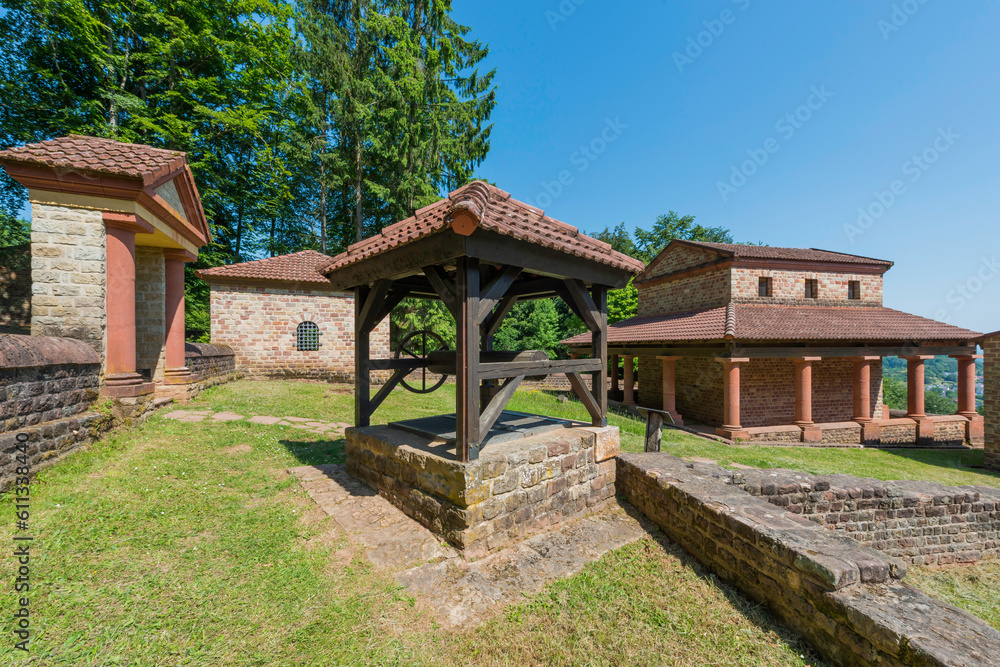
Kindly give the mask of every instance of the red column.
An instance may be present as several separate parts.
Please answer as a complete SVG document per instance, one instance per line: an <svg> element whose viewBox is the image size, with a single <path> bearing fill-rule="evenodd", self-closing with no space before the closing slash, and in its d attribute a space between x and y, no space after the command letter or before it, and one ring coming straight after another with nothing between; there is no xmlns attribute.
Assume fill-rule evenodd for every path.
<svg viewBox="0 0 1000 667"><path fill-rule="evenodd" d="M931 355L917 355L906 358L908 365L907 371L908 403L907 417L917 422L917 441L934 440L934 421L928 418L925 412L925 383L924 362L934 357Z"/></svg>
<svg viewBox="0 0 1000 667"><path fill-rule="evenodd" d="M139 232L149 232L153 229L133 215L107 213L103 214L106 230L106 298L107 338L105 356L105 394L118 397L147 393L152 388L143 386L142 376L136 373L135 282L135 235Z"/></svg>
<svg viewBox="0 0 1000 667"><path fill-rule="evenodd" d="M619 371L620 361L618 355L610 355L611 363L611 387L612 395L617 401L617 393L619 389Z"/></svg>
<svg viewBox="0 0 1000 667"><path fill-rule="evenodd" d="M632 406L636 404L634 398L634 356L624 355L624 388L623 405Z"/></svg>
<svg viewBox="0 0 1000 667"><path fill-rule="evenodd" d="M724 414L723 424L721 428L717 429L717 433L731 439L748 437L747 432L742 429L740 422L740 370L741 364L749 362L750 358L719 358L715 360L723 364Z"/></svg>
<svg viewBox="0 0 1000 667"><path fill-rule="evenodd" d="M880 426L872 419L871 400L871 362L881 361L881 357L873 356L856 357L854 363L853 420L862 425L862 443L871 444L880 441ZM884 418L888 418L887 414Z"/></svg>
<svg viewBox="0 0 1000 667"><path fill-rule="evenodd" d="M803 357L794 359L795 371L795 425L802 427L802 442L820 442L822 438L821 430L814 423L812 417L812 362L821 360L821 357Z"/></svg>
<svg viewBox="0 0 1000 667"><path fill-rule="evenodd" d="M662 410L669 413L673 419L675 424L683 424L683 419L676 409L676 361L681 357L671 356L656 357L662 361Z"/></svg>
<svg viewBox="0 0 1000 667"><path fill-rule="evenodd" d="M985 438L985 422L983 416L978 414L976 407L975 378L975 368L976 360L982 358L982 355L956 355L952 357L958 360L958 399L957 414L965 417L968 421L966 427L966 442L971 445L983 445Z"/></svg>
<svg viewBox="0 0 1000 667"><path fill-rule="evenodd" d="M165 335L165 359L164 384L183 384L190 380L190 371L185 364L185 294L184 290L185 274L185 263L197 258L187 251L176 249L164 249L165 277L166 328Z"/></svg>

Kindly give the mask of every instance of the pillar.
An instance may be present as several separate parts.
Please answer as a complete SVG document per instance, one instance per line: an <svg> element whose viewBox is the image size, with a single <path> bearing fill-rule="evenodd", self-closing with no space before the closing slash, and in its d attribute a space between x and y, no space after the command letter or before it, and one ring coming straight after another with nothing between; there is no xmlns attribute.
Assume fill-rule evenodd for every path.
<svg viewBox="0 0 1000 667"><path fill-rule="evenodd" d="M105 360L105 380L104 395L116 397L138 396L152 392L152 384L143 382L143 377L136 372L135 280L135 234L142 232L149 233L153 229L134 215L105 213L103 217L106 229L106 288L107 340Z"/></svg>
<svg viewBox="0 0 1000 667"><path fill-rule="evenodd" d="M619 355L615 354L610 355L611 361L610 365L611 369L611 395L617 400L620 383L619 382L619 370L620 362Z"/></svg>
<svg viewBox="0 0 1000 667"><path fill-rule="evenodd" d="M985 431L984 418L976 411L975 368L977 359L982 359L982 355L967 354L969 355L952 355L958 361L958 397L957 414L967 419L966 432L966 442L971 445L980 445L984 444Z"/></svg>
<svg viewBox="0 0 1000 667"><path fill-rule="evenodd" d="M197 258L187 251L176 249L164 249L166 319L164 384L184 384L190 381L191 377L190 369L185 365L185 263Z"/></svg>
<svg viewBox="0 0 1000 667"><path fill-rule="evenodd" d="M857 422L862 425L861 444L875 444L880 442L880 426L872 419L871 400L871 362L881 362L881 357L875 356L863 356L854 359L853 393L853 421Z"/></svg>
<svg viewBox="0 0 1000 667"><path fill-rule="evenodd" d="M676 409L676 361L681 357L673 356L660 356L656 357L662 361L662 410L670 414L675 424L682 425L684 421Z"/></svg>
<svg viewBox="0 0 1000 667"><path fill-rule="evenodd" d="M731 439L746 439L750 436L742 427L740 423L740 370L741 364L749 362L749 358L719 358L715 360L723 364L724 413L723 426L716 430L718 434Z"/></svg>
<svg viewBox="0 0 1000 667"><path fill-rule="evenodd" d="M624 355L624 387L623 404L627 406L635 406L634 393L634 356Z"/></svg>
<svg viewBox="0 0 1000 667"><path fill-rule="evenodd" d="M802 357L794 359L795 371L795 424L802 429L802 442L821 442L822 436L820 428L813 422L812 415L812 362L821 360L821 357Z"/></svg>
<svg viewBox="0 0 1000 667"><path fill-rule="evenodd" d="M906 358L908 364L907 369L907 418L912 419L917 422L917 441L933 440L934 434L934 421L928 418L925 412L924 396L925 392L925 381L924 364L926 360L932 359L933 355L915 355Z"/></svg>

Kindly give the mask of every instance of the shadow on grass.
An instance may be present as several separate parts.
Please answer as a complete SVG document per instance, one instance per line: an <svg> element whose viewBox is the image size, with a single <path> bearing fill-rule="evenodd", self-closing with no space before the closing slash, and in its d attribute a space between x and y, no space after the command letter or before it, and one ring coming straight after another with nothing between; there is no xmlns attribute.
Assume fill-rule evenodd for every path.
<svg viewBox="0 0 1000 667"><path fill-rule="evenodd" d="M622 509L644 527L651 537L666 553L675 557L701 580L722 593L735 610L752 624L765 632L774 632L784 644L792 648L815 667L827 667L831 664L826 662L801 635L773 615L766 605L755 602L733 585L726 583L710 571L680 545L674 542L656 525L623 497L618 496L617 500Z"/></svg>
<svg viewBox="0 0 1000 667"><path fill-rule="evenodd" d="M302 465L342 464L346 462L346 441L343 437L336 439L322 439L307 441L300 441L283 439L279 441L295 458Z"/></svg>

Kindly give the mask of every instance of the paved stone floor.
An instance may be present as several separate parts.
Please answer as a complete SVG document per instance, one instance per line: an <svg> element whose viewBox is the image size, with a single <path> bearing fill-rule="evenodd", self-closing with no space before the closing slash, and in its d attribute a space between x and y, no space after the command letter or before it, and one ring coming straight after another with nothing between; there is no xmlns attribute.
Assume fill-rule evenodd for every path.
<svg viewBox="0 0 1000 667"><path fill-rule="evenodd" d="M478 561L467 562L460 554L363 483L347 473L344 465L319 465L290 469L315 502L332 518L348 538L363 547L365 557L375 566L393 575L407 590L430 608L445 627L456 627L479 623L503 606L524 601L524 595L540 592L549 582L578 573L585 564L599 558L607 552L649 536L646 528L621 506L613 505L599 513L573 521Z"/></svg>
<svg viewBox="0 0 1000 667"><path fill-rule="evenodd" d="M288 426L324 435L342 436L349 424L340 422L330 422L291 416L280 417L263 415L251 416L250 417L230 412L214 412L210 410L176 410L164 415L165 418L186 422L216 421L220 422L245 421L256 424Z"/></svg>

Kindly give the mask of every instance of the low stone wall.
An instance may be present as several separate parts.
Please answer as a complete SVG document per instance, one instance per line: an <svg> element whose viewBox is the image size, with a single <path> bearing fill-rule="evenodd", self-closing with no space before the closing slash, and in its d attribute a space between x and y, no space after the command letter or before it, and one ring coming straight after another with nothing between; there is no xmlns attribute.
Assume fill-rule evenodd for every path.
<svg viewBox="0 0 1000 667"><path fill-rule="evenodd" d="M840 665L995 665L1000 651L1000 633L965 611L934 599L904 584L906 563L859 543L840 532L827 530L803 516L787 512L743 490L743 472L728 471L715 465L686 463L667 454L623 454L618 457L617 485L619 492L657 524L670 537L721 578L733 584L754 600L769 606L778 617L805 636L824 656Z"/></svg>
<svg viewBox="0 0 1000 667"><path fill-rule="evenodd" d="M180 402L185 402L210 387L237 379L243 375L237 369L235 350L228 346L199 343L185 343L185 364L190 370L191 375L189 381L183 384L159 384L156 391L157 398L171 398Z"/></svg>
<svg viewBox="0 0 1000 667"><path fill-rule="evenodd" d="M949 487L938 483L919 481L886 481L841 475L814 476L787 470L746 470L741 473L739 486L753 496L757 496L792 513L800 515L830 530L835 530L888 555L906 560L914 565L945 565L995 559L1000 548L1000 490L988 487Z"/></svg>
<svg viewBox="0 0 1000 667"><path fill-rule="evenodd" d="M985 462L987 468L1000 471L1000 332L986 336L980 343L984 351L984 370Z"/></svg>
<svg viewBox="0 0 1000 667"><path fill-rule="evenodd" d="M18 245L0 248L0 333L29 334L31 325L31 243Z"/></svg>
<svg viewBox="0 0 1000 667"><path fill-rule="evenodd" d="M95 351L85 343L72 339L0 334L0 491L8 487L18 468L27 466L33 473L96 437L110 423L110 416L88 412L98 398L100 360ZM26 460L17 461L17 437L20 433L27 437Z"/></svg>
<svg viewBox="0 0 1000 667"><path fill-rule="evenodd" d="M568 428L512 442L487 444L476 461L462 464L454 459L454 445L388 426L346 429L347 471L377 489L388 500L470 557L482 556L547 527L584 514L615 494L615 456L619 451L619 435L617 427L596 428L590 427Z"/></svg>
<svg viewBox="0 0 1000 667"><path fill-rule="evenodd" d="M934 433L932 438L918 439L917 424L913 419L901 417L874 422L863 428L861 424L854 422L817 423L821 438L818 442L806 443L815 446L862 446L878 448L931 448L971 446L983 445L977 437L969 438L969 422L965 417L958 415L939 415L931 417L934 422ZM748 442L775 443L802 443L802 429L793 425L746 428Z"/></svg>

